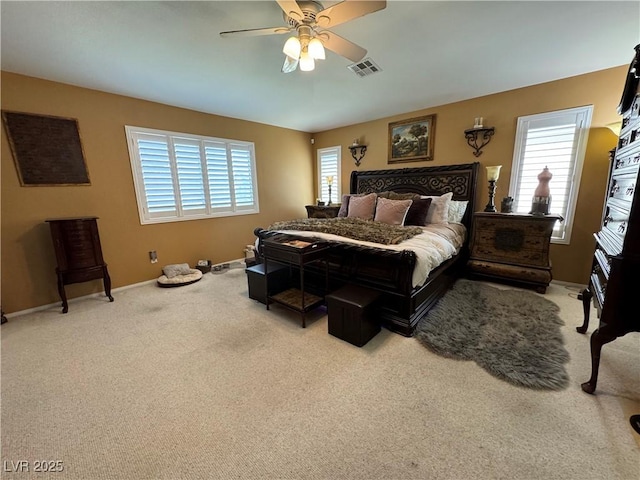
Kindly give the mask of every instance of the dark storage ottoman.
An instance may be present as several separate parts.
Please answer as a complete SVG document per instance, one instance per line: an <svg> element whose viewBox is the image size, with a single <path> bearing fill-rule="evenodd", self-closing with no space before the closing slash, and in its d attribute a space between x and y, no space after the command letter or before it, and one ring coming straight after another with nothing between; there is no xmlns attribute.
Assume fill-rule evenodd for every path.
<svg viewBox="0 0 640 480"><path fill-rule="evenodd" d="M381 330L380 324L375 312L375 303L379 296L378 292L359 286L349 284L326 296L326 301L328 309L328 333L359 347L363 346Z"/></svg>
<svg viewBox="0 0 640 480"><path fill-rule="evenodd" d="M287 266L273 262L269 262L268 267L268 272L265 274L264 264L257 264L245 270L247 276L249 297L266 305L267 287L267 274L269 283L269 295L273 295L289 288L289 270Z"/></svg>

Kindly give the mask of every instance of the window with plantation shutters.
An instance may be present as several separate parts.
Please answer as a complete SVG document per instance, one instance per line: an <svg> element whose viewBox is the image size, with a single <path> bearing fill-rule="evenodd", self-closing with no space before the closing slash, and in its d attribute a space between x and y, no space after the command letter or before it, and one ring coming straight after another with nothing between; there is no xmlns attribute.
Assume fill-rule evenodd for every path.
<svg viewBox="0 0 640 480"><path fill-rule="evenodd" d="M552 236L552 243L569 244L574 217L577 198L593 107L586 106L577 108L532 115L518 118L515 146L510 185L510 194L514 199L514 212L527 214L531 211L534 192L538 184L538 176L546 166L553 176L549 184L551 197L549 212L564 217L564 222L556 222Z"/></svg>
<svg viewBox="0 0 640 480"><path fill-rule="evenodd" d="M126 133L140 218L142 224L246 214L259 212L255 171L255 156L253 143L126 126Z"/></svg>
<svg viewBox="0 0 640 480"><path fill-rule="evenodd" d="M328 179L332 178L331 193L331 203L340 203L341 199L341 183L340 174L341 148L337 146L317 150L318 182L318 188L319 198L327 204L329 203L329 186Z"/></svg>

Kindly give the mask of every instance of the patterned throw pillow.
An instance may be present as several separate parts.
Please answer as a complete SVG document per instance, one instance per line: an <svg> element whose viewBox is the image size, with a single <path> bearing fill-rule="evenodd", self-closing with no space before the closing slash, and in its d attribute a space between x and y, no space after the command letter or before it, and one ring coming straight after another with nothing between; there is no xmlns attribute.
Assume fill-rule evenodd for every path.
<svg viewBox="0 0 640 480"><path fill-rule="evenodd" d="M375 211L375 217L373 221L385 223L391 225L403 225L409 209L413 202L411 199L403 200L393 200L385 198L378 198Z"/></svg>
<svg viewBox="0 0 640 480"><path fill-rule="evenodd" d="M390 191L388 196L387 198L394 200L404 200L409 199L413 200L421 198L420 197L420 195L416 193L399 193L392 191Z"/></svg>
<svg viewBox="0 0 640 480"><path fill-rule="evenodd" d="M448 219L449 205L454 193L450 192L439 196L433 196L421 197L424 198L431 198L432 200L426 219L427 223L436 224L448 224Z"/></svg>
<svg viewBox="0 0 640 480"><path fill-rule="evenodd" d="M363 196L350 196L348 208L348 217L361 218L367 220L372 220L374 217L377 196L375 193L371 193Z"/></svg>
<svg viewBox="0 0 640 480"><path fill-rule="evenodd" d="M451 200L449 205L448 216L448 223L461 223L467 208L468 201L459 201Z"/></svg>

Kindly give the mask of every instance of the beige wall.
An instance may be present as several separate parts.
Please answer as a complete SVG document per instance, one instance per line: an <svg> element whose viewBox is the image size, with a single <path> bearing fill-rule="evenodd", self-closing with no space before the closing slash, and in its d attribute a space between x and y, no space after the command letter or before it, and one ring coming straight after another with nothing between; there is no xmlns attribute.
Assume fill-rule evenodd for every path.
<svg viewBox="0 0 640 480"><path fill-rule="evenodd" d="M625 65L608 70L386 118L314 134L314 150L306 133L213 115L2 72L2 109L77 118L92 186L44 187L20 187L4 129L2 133L1 196L2 308L8 313L59 301L55 283L55 259L45 218L85 215L98 215L104 256L109 265L114 288L156 278L162 265L207 258L217 263L241 257L244 245L253 241L253 229L283 219L305 216L304 206L317 196L315 178L315 148L342 145L342 190L347 193L350 172L356 168L346 147L357 137L369 147L359 170L465 163L476 161L462 131L472 126L474 117L484 116L486 125L496 127L496 135L478 159L482 165L503 165L496 193L497 204L508 192L517 116L592 104L594 109L571 245L552 245L553 272L555 279L580 283L587 281L594 244L591 234L598 229L607 177L607 152L615 145L616 136L604 126L620 120L616 112L627 69ZM139 220L124 130L124 124L255 142L261 214L141 226ZM388 122L434 113L437 117L434 161L387 165ZM95 281L66 287L69 298L101 291L101 282ZM488 200L485 172L481 170L477 207L481 210ZM148 251L157 250L160 262L150 265Z"/></svg>
<svg viewBox="0 0 640 480"><path fill-rule="evenodd" d="M342 145L342 192L348 193L350 172L356 168L347 148L356 137L369 148L358 170L364 170L453 164L480 161L481 166L503 165L496 191L496 205L508 194L517 118L521 116L586 105L594 105L592 125L589 136L573 232L570 245L552 245L551 252L554 279L585 284L588 279L594 245L592 234L599 228L608 170L608 151L615 146L617 138L605 125L621 120L616 112L627 71L626 65L593 73L474 99L417 111L314 134L316 149ZM387 165L388 123L427 114L437 114L434 161ZM484 117L484 126L495 126L496 133L479 158L473 157L473 151L466 143L463 132L473 126L474 117ZM485 169L481 168L476 210L482 210L488 201L488 195Z"/></svg>
<svg viewBox="0 0 640 480"><path fill-rule="evenodd" d="M48 218L97 215L104 257L109 267L114 288L159 277L162 265L186 262L192 265L199 259L209 259L216 263L243 257L243 246L254 241L253 229L259 226L264 227L277 220L305 216L304 205L313 201L313 181L314 163L309 134L266 125L202 113L3 72L2 77L2 109L74 118L78 120L82 144L91 181L91 186L21 187L4 129L2 133L1 168L1 195L2 309L9 313L59 301L56 285L54 254L48 225L43 222ZM141 226L139 219L124 129L124 125L130 125L255 142L260 214ZM67 286L67 296L71 298L103 290L100 280ZM151 264L148 257L149 250L156 250L159 258L158 264Z"/></svg>

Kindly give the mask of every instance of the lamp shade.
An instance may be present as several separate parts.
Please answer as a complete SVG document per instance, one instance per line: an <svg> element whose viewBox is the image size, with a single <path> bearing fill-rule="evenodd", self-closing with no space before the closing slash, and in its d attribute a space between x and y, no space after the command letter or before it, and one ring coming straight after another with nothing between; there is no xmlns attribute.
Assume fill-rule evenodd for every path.
<svg viewBox="0 0 640 480"><path fill-rule="evenodd" d="M333 183L333 178L335 178L331 175L330 175L326 177L327 183L328 185L332 185Z"/></svg>
<svg viewBox="0 0 640 480"><path fill-rule="evenodd" d="M490 181L496 181L498 180L501 167L501 165L497 166L488 166L486 167L487 173L487 179Z"/></svg>
<svg viewBox="0 0 640 480"><path fill-rule="evenodd" d="M325 52L324 47L320 39L316 38L311 39L308 45L308 49L309 55L313 58L317 60L325 60Z"/></svg>
<svg viewBox="0 0 640 480"><path fill-rule="evenodd" d="M300 57L301 50L301 46L300 42L298 38L292 35L285 43L283 49L283 53L292 58L297 59Z"/></svg>
<svg viewBox="0 0 640 480"><path fill-rule="evenodd" d="M300 54L300 58L299 65L301 71L310 71L314 70L315 66L315 64L314 60L309 54L306 50Z"/></svg>

